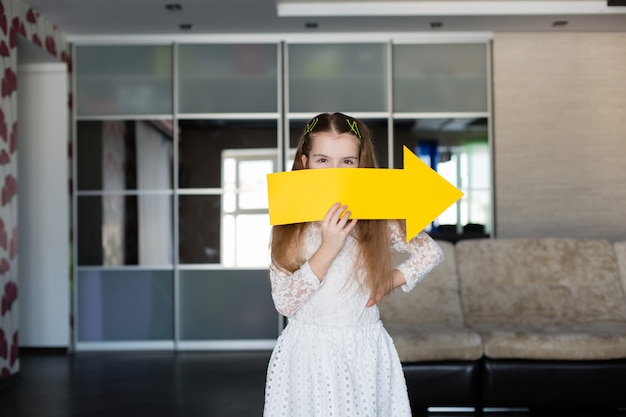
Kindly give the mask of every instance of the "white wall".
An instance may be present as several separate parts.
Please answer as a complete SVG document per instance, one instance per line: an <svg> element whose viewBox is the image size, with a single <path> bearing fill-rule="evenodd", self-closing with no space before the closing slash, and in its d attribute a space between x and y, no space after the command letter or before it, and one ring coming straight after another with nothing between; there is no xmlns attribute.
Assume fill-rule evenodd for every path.
<svg viewBox="0 0 626 417"><path fill-rule="evenodd" d="M69 210L67 148L68 137L67 74L65 65L61 63L21 64L18 69L19 88L18 95L19 132L18 137L18 167L19 265L19 315L20 345L24 347L68 347L70 343L69 232Z"/></svg>

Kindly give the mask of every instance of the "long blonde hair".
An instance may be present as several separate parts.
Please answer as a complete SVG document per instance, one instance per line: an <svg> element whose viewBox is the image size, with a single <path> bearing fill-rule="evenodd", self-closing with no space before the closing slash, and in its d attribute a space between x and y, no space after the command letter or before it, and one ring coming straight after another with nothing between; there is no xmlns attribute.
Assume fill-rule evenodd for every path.
<svg viewBox="0 0 626 417"><path fill-rule="evenodd" d="M366 270L366 278L365 283L372 294L387 294L392 288L392 280L393 256L391 248L389 220L359 220L355 228L359 250L358 254L360 265ZM316 133L352 133L360 139L359 168L378 168L370 130L365 124L358 120L341 113L322 113L313 118L306 126L298 142L292 170L305 169L302 162L302 155L309 156ZM271 247L271 259L274 264L285 271L292 273L302 266L306 260L302 250L302 235L310 223L297 223L288 225L274 226L272 230ZM404 223L398 222L400 227L404 228Z"/></svg>

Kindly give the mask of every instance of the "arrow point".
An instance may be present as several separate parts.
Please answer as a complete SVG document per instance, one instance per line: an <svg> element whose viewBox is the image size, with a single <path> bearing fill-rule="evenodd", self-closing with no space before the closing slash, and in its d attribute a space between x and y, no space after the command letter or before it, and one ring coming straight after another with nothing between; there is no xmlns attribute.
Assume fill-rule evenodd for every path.
<svg viewBox="0 0 626 417"><path fill-rule="evenodd" d="M413 219L407 218L406 221L406 241L408 242L420 233L430 222L423 223L425 222L417 222Z"/></svg>
<svg viewBox="0 0 626 417"><path fill-rule="evenodd" d="M404 145L404 167L409 177L409 186L412 186L416 199L413 203L415 206L407 215L406 221L407 235L407 241L411 239L427 226L434 220L444 211L464 195L462 192L422 161Z"/></svg>

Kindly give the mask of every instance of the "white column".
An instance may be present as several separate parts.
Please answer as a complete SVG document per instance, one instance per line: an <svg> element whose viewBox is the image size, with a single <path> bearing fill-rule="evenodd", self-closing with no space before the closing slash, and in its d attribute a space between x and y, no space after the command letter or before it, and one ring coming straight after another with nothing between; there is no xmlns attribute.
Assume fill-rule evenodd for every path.
<svg viewBox="0 0 626 417"><path fill-rule="evenodd" d="M18 263L18 290L20 345L34 347L68 347L70 343L70 277L68 165L68 92L66 66L60 62L19 65L18 114L18 237L19 242Z"/></svg>

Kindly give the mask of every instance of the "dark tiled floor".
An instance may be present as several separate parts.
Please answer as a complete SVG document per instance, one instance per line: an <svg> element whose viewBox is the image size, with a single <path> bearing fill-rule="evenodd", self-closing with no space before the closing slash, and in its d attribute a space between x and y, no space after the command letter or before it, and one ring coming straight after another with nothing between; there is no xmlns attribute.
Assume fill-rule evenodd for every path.
<svg viewBox="0 0 626 417"><path fill-rule="evenodd" d="M265 374L270 352L226 353L200 353L127 352L123 353L82 353L68 356L63 354L21 354L20 375L12 385L0 392L0 417L131 417L158 417L261 416L263 407Z"/></svg>
<svg viewBox="0 0 626 417"><path fill-rule="evenodd" d="M22 353L21 358L21 373L8 387L0 391L0 417L234 417L261 417L263 405L265 374L270 352L258 352L143 352L83 353L72 355L43 353ZM545 417L545 414L530 414L521 410L499 410L483 414L487 417ZM440 411L429 415L439 417L461 417L474 416L469 412ZM575 414L576 417L598 417L595 413ZM626 411L622 413L610 413L611 417L626 417ZM573 417L572 412L559 417Z"/></svg>

